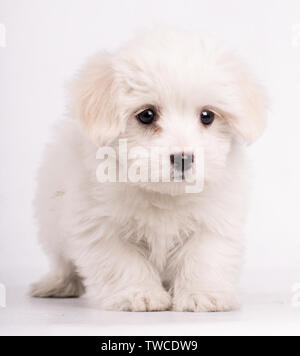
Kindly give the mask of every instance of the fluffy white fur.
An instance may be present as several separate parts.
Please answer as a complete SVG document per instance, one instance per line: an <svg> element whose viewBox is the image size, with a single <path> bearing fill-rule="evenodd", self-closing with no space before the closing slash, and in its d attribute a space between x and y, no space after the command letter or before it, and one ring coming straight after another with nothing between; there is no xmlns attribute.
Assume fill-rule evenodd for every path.
<svg viewBox="0 0 300 356"><path fill-rule="evenodd" d="M210 37L178 31L148 32L113 53L100 53L91 60L79 74L70 87L70 116L59 128L54 142L48 147L40 173L36 207L42 244L52 263L50 274L32 287L32 295L40 297L75 297L85 293L102 308L110 310L151 311L166 310L202 312L211 311L228 311L238 307L237 282L243 250L242 243L246 196L244 162L244 147L255 140L263 131L265 119L264 97L261 89L250 76L241 61ZM196 194L185 194L184 183L139 183L135 184L113 183L100 184L96 178L97 161L96 152L100 145L116 145L119 138L127 138L130 146L157 147L192 147L203 146L205 155L205 184L203 192ZM159 107L159 133L143 128L135 117L136 111L148 105ZM210 127L204 127L198 118L203 107L213 107L220 115Z"/></svg>

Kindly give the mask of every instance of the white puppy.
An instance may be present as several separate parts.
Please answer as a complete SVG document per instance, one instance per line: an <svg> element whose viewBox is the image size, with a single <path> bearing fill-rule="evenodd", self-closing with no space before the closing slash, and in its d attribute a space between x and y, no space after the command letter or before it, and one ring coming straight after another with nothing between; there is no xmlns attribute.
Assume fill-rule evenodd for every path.
<svg viewBox="0 0 300 356"><path fill-rule="evenodd" d="M88 63L71 85L70 118L62 123L54 142L49 146L40 174L36 206L42 244L52 263L51 273L32 287L32 295L39 297L76 297L85 293L102 308L109 310L154 311L172 309L176 311L228 311L238 307L237 282L243 249L242 241L246 194L244 183L244 143L251 143L262 133L265 120L265 105L262 90L252 79L238 59L209 37L178 31L162 31L143 35L113 53L100 53ZM125 162L121 163L119 139L130 150L140 146L146 152L155 148L163 149L162 162L170 162L169 182L162 179L167 177L158 169L159 182L144 178L129 180L129 172L137 167L135 178L143 171L149 179L148 160L133 153L128 156L128 171L124 177ZM116 151L109 151L106 163L116 181L100 182L106 170L99 174L104 155L100 152L96 158L98 147L109 146ZM186 181L197 162L205 163L196 177L204 183L202 191L186 189L192 185ZM115 173L111 164L114 158L118 165Z"/></svg>

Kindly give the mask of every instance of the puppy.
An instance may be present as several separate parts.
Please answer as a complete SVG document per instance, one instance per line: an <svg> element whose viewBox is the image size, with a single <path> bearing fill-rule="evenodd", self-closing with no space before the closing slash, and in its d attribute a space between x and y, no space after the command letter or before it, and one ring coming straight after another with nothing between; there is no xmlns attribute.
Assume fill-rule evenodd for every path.
<svg viewBox="0 0 300 356"><path fill-rule="evenodd" d="M35 205L39 226L41 243L51 262L51 272L32 288L31 295L37 297L79 297L84 293L101 308L108 310L143 311L159 311L166 310L200 312L230 311L238 307L237 283L243 251L243 227L245 218L247 190L245 182L244 148L259 137L265 127L265 101L262 89L251 77L239 59L210 37L180 31L169 30L146 33L112 53L100 53L91 59L70 85L69 117L59 126L54 142L48 147L38 180L38 190ZM158 149L160 159L137 155L137 147L145 153ZM169 167L166 174L160 168L165 165ZM124 161L124 146L129 153ZM156 168L149 169L154 161Z"/></svg>

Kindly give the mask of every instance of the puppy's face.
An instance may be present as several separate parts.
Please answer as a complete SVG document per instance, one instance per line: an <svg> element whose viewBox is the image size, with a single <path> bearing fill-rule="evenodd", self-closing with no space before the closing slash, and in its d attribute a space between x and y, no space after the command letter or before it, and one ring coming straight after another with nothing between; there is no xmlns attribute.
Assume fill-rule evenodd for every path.
<svg viewBox="0 0 300 356"><path fill-rule="evenodd" d="M194 35L178 32L156 34L149 34L129 44L113 54L100 54L90 62L73 84L73 106L75 115L80 118L90 138L99 145L112 145L116 147L120 139L127 144L130 165L138 164L139 173L143 172L147 179L142 178L140 184L146 188L162 192L177 193L182 192L188 178L201 176L206 181L214 181L218 179L226 165L233 144L244 142L250 143L258 137L264 128L264 100L260 87L253 82L237 59L209 38L204 39Z"/></svg>

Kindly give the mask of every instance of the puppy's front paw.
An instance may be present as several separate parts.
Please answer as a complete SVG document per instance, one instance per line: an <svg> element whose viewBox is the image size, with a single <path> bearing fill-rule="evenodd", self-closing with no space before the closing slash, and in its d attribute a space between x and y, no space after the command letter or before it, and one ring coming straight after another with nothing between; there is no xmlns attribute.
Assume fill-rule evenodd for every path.
<svg viewBox="0 0 300 356"><path fill-rule="evenodd" d="M182 292L178 295L175 295L173 302L173 310L180 312L226 312L238 309L240 305L239 300L235 292L200 292L195 293L186 291L187 292Z"/></svg>
<svg viewBox="0 0 300 356"><path fill-rule="evenodd" d="M170 310L172 304L170 295L162 288L155 287L151 289L140 289L124 291L120 294L116 295L111 298L107 298L102 304L103 308L106 310L133 311L138 312L161 311Z"/></svg>

